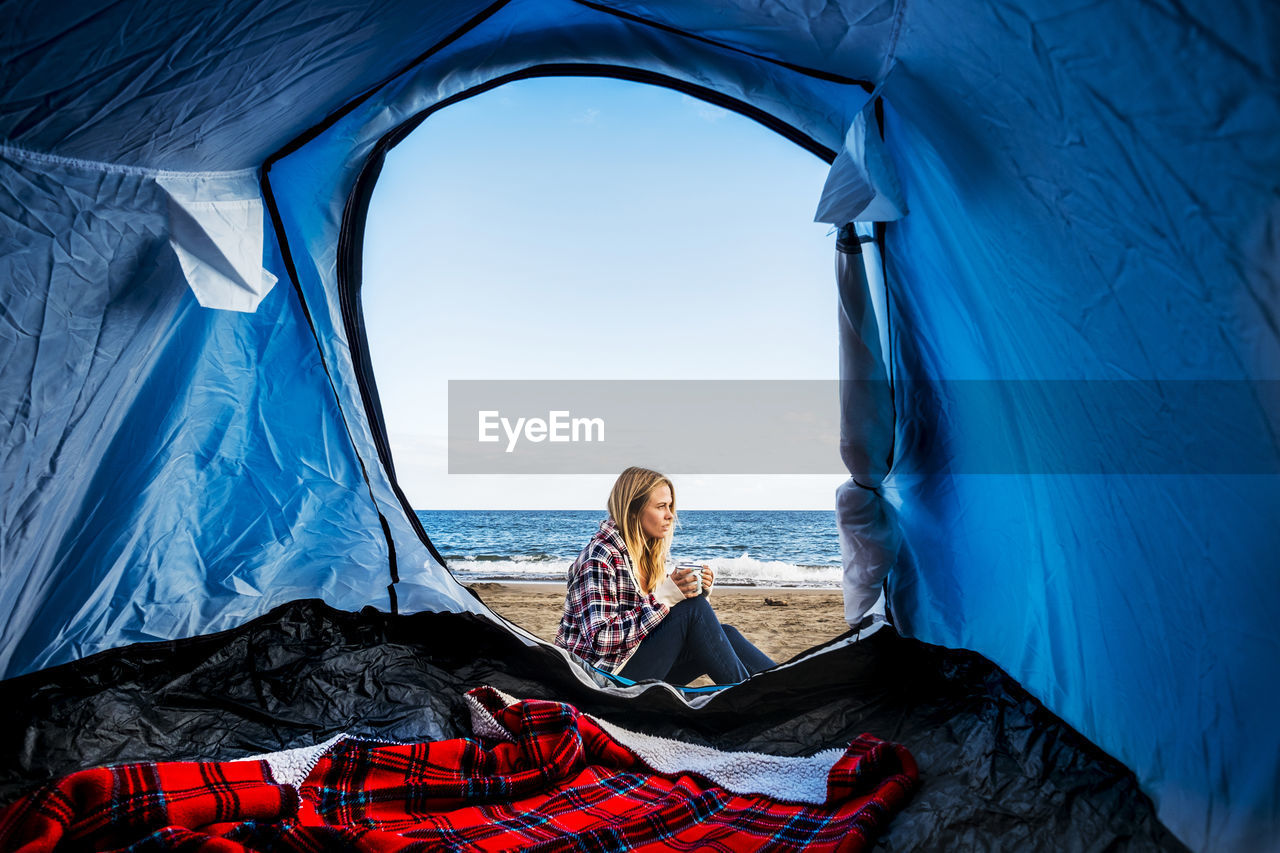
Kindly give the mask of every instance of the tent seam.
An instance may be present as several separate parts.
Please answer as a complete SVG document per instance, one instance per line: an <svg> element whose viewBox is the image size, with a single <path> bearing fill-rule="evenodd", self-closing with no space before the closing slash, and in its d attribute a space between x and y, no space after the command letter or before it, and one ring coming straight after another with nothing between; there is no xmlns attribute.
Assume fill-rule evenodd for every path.
<svg viewBox="0 0 1280 853"><path fill-rule="evenodd" d="M890 73L896 65L896 53L907 6L907 0L895 0L894 24L890 33L885 52L880 69L877 75L878 79L868 101L875 101L880 94Z"/></svg>
<svg viewBox="0 0 1280 853"><path fill-rule="evenodd" d="M421 65L433 56L483 23L509 4L512 0L498 0L469 19L447 36L434 44L414 59L363 92L347 101L316 124L294 138L264 160L264 168L296 151L324 132L389 84Z"/></svg>
<svg viewBox="0 0 1280 853"><path fill-rule="evenodd" d="M8 157L32 163L63 166L103 173L120 174L156 178L175 177L220 178L224 179L258 177L260 167L254 166L242 169L226 171L185 171L158 169L77 158L26 149L8 142L0 142L0 156Z"/></svg>
<svg viewBox="0 0 1280 853"><path fill-rule="evenodd" d="M869 92L876 88L874 83L792 63L757 53L684 30L674 26L649 19L638 15L607 7L589 0L574 0L574 2L598 12L657 29L707 44L723 50L734 52L758 61L767 62L803 75L843 85L855 85ZM899 20L895 19L895 24L890 36L891 51L896 42Z"/></svg>

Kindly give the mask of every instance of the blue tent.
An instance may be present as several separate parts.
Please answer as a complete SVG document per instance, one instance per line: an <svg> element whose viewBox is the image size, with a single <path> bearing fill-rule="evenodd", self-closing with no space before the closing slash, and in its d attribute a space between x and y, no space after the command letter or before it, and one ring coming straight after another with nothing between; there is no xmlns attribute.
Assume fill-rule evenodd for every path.
<svg viewBox="0 0 1280 853"><path fill-rule="evenodd" d="M446 571L395 482L359 309L362 215L385 152L437 109L516 79L560 75L610 76L670 87L743 113L835 164L821 213L832 222L870 221L885 263L882 364L893 381L887 446L894 464L846 490L862 503L843 506L852 572L888 579L890 609L902 634L986 655L1065 721L1131 768L1170 829L1193 849L1280 848L1280 730L1273 724L1280 655L1280 324L1280 8L1269 2L954 4L897 0L709 4L572 0L350 4L317 2L80 2L67 9L18 0L0 8L0 591L0 672L10 678L138 642L184 638L236 627L290 600L319 597L337 608L488 613ZM877 567L857 566L858 533L881 537ZM886 442L879 421L867 441Z"/></svg>

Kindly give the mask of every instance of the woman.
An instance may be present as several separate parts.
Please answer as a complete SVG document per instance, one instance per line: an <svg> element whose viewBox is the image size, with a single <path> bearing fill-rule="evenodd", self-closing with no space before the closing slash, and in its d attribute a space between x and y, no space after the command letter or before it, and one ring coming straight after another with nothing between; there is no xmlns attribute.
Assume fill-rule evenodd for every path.
<svg viewBox="0 0 1280 853"><path fill-rule="evenodd" d="M672 481L656 471L634 467L624 470L615 483L608 499L609 517L569 568L564 611L555 643L601 669L632 680L657 679L683 685L705 673L717 684L736 683L775 664L732 627L721 625L707 600L715 577L709 566L702 565L700 575L694 569L665 570L677 512Z"/></svg>

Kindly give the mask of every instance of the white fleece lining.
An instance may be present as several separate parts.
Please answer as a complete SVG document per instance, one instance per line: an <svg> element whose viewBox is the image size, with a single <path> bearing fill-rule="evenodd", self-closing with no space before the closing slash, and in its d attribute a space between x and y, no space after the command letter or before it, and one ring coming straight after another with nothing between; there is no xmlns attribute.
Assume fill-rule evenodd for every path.
<svg viewBox="0 0 1280 853"><path fill-rule="evenodd" d="M234 761L266 761L276 783L299 788L323 756L341 741L349 736L345 733L340 733L319 744L290 749L238 759Z"/></svg>
<svg viewBox="0 0 1280 853"><path fill-rule="evenodd" d="M630 731L590 715L586 715L618 742L630 750L654 771L666 774L688 773L702 777L736 794L745 795L761 794L781 801L820 804L827 802L828 773L845 752L841 749L829 749L808 757L781 757L752 752L728 752L713 748ZM511 741L511 737L479 700L467 694L466 699L471 711L474 731L479 734ZM519 701L493 688L489 688L508 706Z"/></svg>
<svg viewBox="0 0 1280 853"><path fill-rule="evenodd" d="M627 730L592 715L584 715L600 726L609 736L632 752L649 768L663 774L689 774L701 777L733 793L741 795L765 795L777 800L821 805L827 801L827 781L830 770L845 752L841 749L829 749L807 757L783 757L751 752L732 752ZM319 744L241 758L235 761L266 761L277 784L300 787L322 757L337 744L351 736L340 733ZM475 735L514 743L514 738L475 697L466 694L465 699L471 714L473 731ZM508 707L520 701L494 688L488 688Z"/></svg>

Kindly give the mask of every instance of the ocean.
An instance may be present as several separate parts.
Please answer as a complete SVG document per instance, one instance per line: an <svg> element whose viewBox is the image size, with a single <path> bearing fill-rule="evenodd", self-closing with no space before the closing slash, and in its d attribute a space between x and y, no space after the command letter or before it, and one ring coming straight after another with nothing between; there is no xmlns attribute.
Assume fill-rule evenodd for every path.
<svg viewBox="0 0 1280 853"><path fill-rule="evenodd" d="M677 562L692 561L713 566L718 583L746 586L839 588L841 576L838 535L834 511L730 511L692 510L679 513L671 555ZM429 536L461 583L485 581L564 581L568 567L607 515L603 510L553 511L417 511Z"/></svg>

